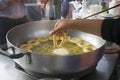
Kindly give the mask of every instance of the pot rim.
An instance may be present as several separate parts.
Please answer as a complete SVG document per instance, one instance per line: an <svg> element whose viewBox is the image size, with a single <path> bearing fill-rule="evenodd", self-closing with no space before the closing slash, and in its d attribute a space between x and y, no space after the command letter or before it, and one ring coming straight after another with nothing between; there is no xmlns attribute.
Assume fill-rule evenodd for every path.
<svg viewBox="0 0 120 80"><path fill-rule="evenodd" d="M94 52L105 45L106 41L104 39L104 44L100 47L95 50L93 50L89 52L85 52L80 54L76 54L64 55L51 55L39 53L35 53L26 51L22 49L21 49L13 44L9 41L8 36L12 30L13 30L19 27L22 27L22 25L29 24L35 22L41 22L39 21L31 21L33 22L28 22L14 27L7 32L6 37L7 42L11 45L18 50L22 51L24 53L29 53L41 55L48 56L56 56L56 57L60 56L64 57L63 56L67 57L65 56L76 56L83 55L85 54L83 53L88 54L92 52ZM46 22L51 20L42 20L43 22L46 21ZM97 35L91 34L92 35L96 36ZM54 20L52 21L57 21L55 20ZM84 33L86 33L85 31ZM81 32L82 32L82 31L81 30Z"/></svg>

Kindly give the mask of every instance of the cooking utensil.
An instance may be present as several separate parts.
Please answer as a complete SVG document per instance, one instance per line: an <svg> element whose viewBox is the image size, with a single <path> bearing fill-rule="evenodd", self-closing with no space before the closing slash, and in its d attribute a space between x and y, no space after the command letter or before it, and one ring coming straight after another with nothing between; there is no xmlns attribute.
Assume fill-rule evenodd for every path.
<svg viewBox="0 0 120 80"><path fill-rule="evenodd" d="M112 9L117 7L120 6L120 4L116 5L107 9L103 10L93 14L83 18L84 19L90 18L91 17L102 13Z"/></svg>
<svg viewBox="0 0 120 80"><path fill-rule="evenodd" d="M8 49L8 53L13 56L18 55L25 55L20 57L22 58L13 59L16 63L22 67L23 69L29 73L34 74L38 76L41 74L48 74L54 76L59 76L61 75L65 77L70 74L76 74L69 77L71 77L76 76L79 72L79 76L82 76L87 74L94 70L98 62L103 55L104 53L104 49L105 41L99 37L94 35L78 31L70 32L67 34L72 37L76 37L84 40L90 43L96 47L97 49L93 51L83 54L69 55L52 55L38 54L25 51L19 48L18 46L23 43L31 39L41 37L46 37L48 36L50 31L52 30L54 25L55 25L56 21L51 21L47 20L43 21L35 21L23 24L15 27L10 30L9 31L6 36L7 44L8 48L11 47L14 49ZM10 56L4 52L5 53L3 53L0 49L0 53L1 51L2 53L3 54Z"/></svg>

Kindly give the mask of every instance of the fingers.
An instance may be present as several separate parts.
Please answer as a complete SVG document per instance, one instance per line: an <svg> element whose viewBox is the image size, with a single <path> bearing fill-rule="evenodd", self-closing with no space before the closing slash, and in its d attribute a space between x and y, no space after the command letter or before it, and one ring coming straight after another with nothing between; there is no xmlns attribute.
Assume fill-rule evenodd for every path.
<svg viewBox="0 0 120 80"><path fill-rule="evenodd" d="M58 36L63 36L63 33L67 33L63 31L61 31L57 32L56 29L55 31L51 31L50 30L49 35L54 35L54 34Z"/></svg>
<svg viewBox="0 0 120 80"><path fill-rule="evenodd" d="M59 21L61 20L58 20L55 25L53 30L49 33L49 35L53 35L54 34L59 35L61 30L60 31L60 27L59 26L61 22Z"/></svg>
<svg viewBox="0 0 120 80"><path fill-rule="evenodd" d="M51 35L55 34L59 36L63 36L63 32L67 32L69 28L67 30L67 28L69 25L67 20L58 20L55 25L53 30L48 34Z"/></svg>
<svg viewBox="0 0 120 80"><path fill-rule="evenodd" d="M60 34L60 30L59 32L57 28L54 28L53 31L50 32L49 35L55 35L53 34L59 35Z"/></svg>

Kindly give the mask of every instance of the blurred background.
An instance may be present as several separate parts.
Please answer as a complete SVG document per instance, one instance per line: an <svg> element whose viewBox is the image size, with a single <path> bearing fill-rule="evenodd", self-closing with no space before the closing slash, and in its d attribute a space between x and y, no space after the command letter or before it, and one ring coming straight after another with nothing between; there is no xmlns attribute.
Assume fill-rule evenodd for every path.
<svg viewBox="0 0 120 80"><path fill-rule="evenodd" d="M49 20L62 19L71 19L82 18L94 13L104 9L108 8L109 6L110 1L113 1L111 0L32 0L32 2L24 4L26 5L27 13L28 15L27 16L30 21L33 20L31 21L36 20L47 20L45 19ZM98 17L91 17L94 18L100 18Z"/></svg>

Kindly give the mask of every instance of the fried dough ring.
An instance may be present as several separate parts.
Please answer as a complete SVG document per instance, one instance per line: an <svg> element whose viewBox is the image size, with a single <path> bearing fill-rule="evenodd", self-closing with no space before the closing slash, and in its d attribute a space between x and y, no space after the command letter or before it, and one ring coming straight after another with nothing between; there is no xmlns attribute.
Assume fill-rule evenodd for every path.
<svg viewBox="0 0 120 80"><path fill-rule="evenodd" d="M95 50L95 48L91 46L85 46L83 49L84 52L89 52L93 50Z"/></svg>
<svg viewBox="0 0 120 80"><path fill-rule="evenodd" d="M53 36L49 36L48 38L49 40L53 40ZM60 40L61 39L57 36L56 35L56 40Z"/></svg>
<svg viewBox="0 0 120 80"><path fill-rule="evenodd" d="M70 41L68 40L73 39L69 36L66 36L66 40Z"/></svg>
<svg viewBox="0 0 120 80"><path fill-rule="evenodd" d="M57 48L59 46L57 44L57 40L55 35L53 35L53 40L54 48Z"/></svg>
<svg viewBox="0 0 120 80"><path fill-rule="evenodd" d="M84 47L84 42L82 41L78 41L76 44L80 47Z"/></svg>
<svg viewBox="0 0 120 80"><path fill-rule="evenodd" d="M38 45L40 42L38 40L32 39L33 40L29 40L27 43L34 46Z"/></svg>
<svg viewBox="0 0 120 80"><path fill-rule="evenodd" d="M64 43L66 39L66 33L64 32L62 37L60 37L61 41L61 44L60 42L59 47L63 47L62 46Z"/></svg>
<svg viewBox="0 0 120 80"><path fill-rule="evenodd" d="M32 50L33 46L29 44L23 44L19 46L21 47L20 48L29 52L31 52L31 48Z"/></svg>
<svg viewBox="0 0 120 80"><path fill-rule="evenodd" d="M60 48L63 44L66 39L66 34L67 33L63 32L63 36L61 37L60 38L61 41L59 45L57 44L57 40L59 40L56 35L53 35L53 40L54 48Z"/></svg>
<svg viewBox="0 0 120 80"><path fill-rule="evenodd" d="M69 40L69 41L73 43L78 43L76 42L82 41L78 38L73 38Z"/></svg>
<svg viewBox="0 0 120 80"><path fill-rule="evenodd" d="M83 44L84 42L84 46L90 46L92 45L88 42L84 41Z"/></svg>
<svg viewBox="0 0 120 80"><path fill-rule="evenodd" d="M53 36L49 36L48 38L49 40L53 40Z"/></svg>

